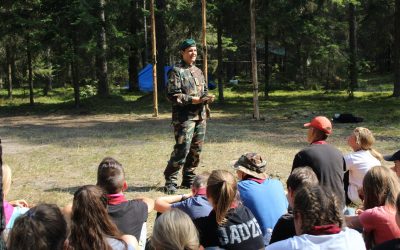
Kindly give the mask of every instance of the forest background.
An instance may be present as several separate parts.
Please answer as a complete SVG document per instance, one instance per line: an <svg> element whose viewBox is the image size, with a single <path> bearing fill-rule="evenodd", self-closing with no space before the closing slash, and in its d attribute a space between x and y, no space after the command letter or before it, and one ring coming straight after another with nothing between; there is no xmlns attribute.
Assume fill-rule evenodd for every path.
<svg viewBox="0 0 400 250"><path fill-rule="evenodd" d="M202 68L201 29L201 1L177 0L155 0L159 99L159 118L152 118L153 99L151 93L141 93L138 87L138 72L152 61L151 54L149 0L71 0L67 1L45 0L18 1L4 0L0 5L0 132L3 143L5 161L12 167L14 174L12 191L9 198L24 198L33 203L44 201L65 205L71 201L71 196L79 185L95 183L96 166L104 156L113 156L122 162L126 169L129 184L128 197L146 195L154 198L160 195L159 189L163 184L162 172L172 150L173 140L170 124L170 104L164 99L164 65L172 65L180 61L178 46L183 39L190 37L198 41L198 66ZM250 38L250 1L230 0L208 0L207 5L207 30L208 68L210 80L216 84L216 89L211 91L217 96L209 126L200 171L229 167L229 163L246 151L257 151L267 156L269 173L285 181L295 153L306 145L305 131L300 128L315 115L325 115L331 118L335 113L350 113L365 118L362 124L335 124L331 142L345 153L350 150L346 145L346 138L356 126L366 126L376 134L378 151L389 153L399 149L400 122L400 0L331 1L323 0L263 0L255 1L258 71L261 121L253 120Z"/></svg>

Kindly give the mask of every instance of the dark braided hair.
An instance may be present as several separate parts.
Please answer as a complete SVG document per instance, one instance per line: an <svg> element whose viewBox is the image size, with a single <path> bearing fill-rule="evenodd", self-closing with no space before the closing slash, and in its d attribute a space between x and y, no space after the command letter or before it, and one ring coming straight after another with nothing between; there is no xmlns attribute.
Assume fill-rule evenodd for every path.
<svg viewBox="0 0 400 250"><path fill-rule="evenodd" d="M302 224L301 227L301 234L309 233L314 226L320 226L324 225L335 224L342 228L343 222L343 218L341 212L339 203L337 197L329 190L320 186L306 186L295 192L294 205L293 212L295 217L300 216Z"/></svg>
<svg viewBox="0 0 400 250"><path fill-rule="evenodd" d="M326 194L328 198L328 204L329 204L328 208L328 212L327 221L331 223L328 224L337 224L341 229L343 225L343 216L341 208L341 205L336 195L335 196L333 192L327 192Z"/></svg>

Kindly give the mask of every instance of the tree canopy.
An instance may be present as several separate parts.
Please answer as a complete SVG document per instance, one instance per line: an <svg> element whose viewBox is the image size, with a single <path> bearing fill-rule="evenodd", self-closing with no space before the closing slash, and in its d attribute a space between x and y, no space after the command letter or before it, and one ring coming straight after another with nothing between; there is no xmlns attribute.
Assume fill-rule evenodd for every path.
<svg viewBox="0 0 400 250"><path fill-rule="evenodd" d="M8 97L12 98L12 88L31 88L33 105L33 89L42 88L45 96L55 86L73 86L75 90L75 105L79 107L80 89L91 86L96 94L107 96L112 85L127 86L130 92L138 89L138 71L151 61L149 0L124 0L116 1L94 0L33 0L4 0L0 6L0 76L2 88L8 88ZM256 0L255 5L256 30L259 82L265 85L265 96L272 88L297 89L323 88L328 89L346 89L350 92L357 90L357 74L393 74L394 96L400 96L400 77L399 26L394 24L399 21L399 0L368 0L364 1L350 0L301 0L297 1L277 0ZM223 85L233 79L251 82L250 24L249 1L229 0L207 0L207 13L208 71L212 78L219 80L219 95L223 101ZM162 66L175 64L180 59L178 45L184 38L193 37L201 47L201 1L177 0L155 0L156 15L158 77L160 89L164 87ZM200 51L198 64L202 64L202 56Z"/></svg>

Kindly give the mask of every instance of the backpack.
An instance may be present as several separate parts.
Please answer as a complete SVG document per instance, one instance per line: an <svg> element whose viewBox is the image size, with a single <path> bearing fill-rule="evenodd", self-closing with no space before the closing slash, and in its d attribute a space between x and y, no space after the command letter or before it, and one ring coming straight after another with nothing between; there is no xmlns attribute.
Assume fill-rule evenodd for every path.
<svg viewBox="0 0 400 250"><path fill-rule="evenodd" d="M335 122L342 123L356 123L363 122L364 120L363 118L354 116L353 114L349 113L344 113L342 114L335 114L333 118L331 119Z"/></svg>

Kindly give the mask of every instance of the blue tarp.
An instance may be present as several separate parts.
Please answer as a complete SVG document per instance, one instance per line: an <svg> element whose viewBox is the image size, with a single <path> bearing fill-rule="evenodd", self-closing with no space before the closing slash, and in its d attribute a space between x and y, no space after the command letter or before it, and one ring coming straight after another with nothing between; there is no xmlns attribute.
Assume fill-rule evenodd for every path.
<svg viewBox="0 0 400 250"><path fill-rule="evenodd" d="M139 73L139 87L140 91L145 92L152 92L153 90L153 65L151 64L147 64ZM165 81L166 84L168 82L168 78L167 75L168 71L173 67L170 66L164 66L165 73L164 77Z"/></svg>
<svg viewBox="0 0 400 250"><path fill-rule="evenodd" d="M152 72L153 72L152 68L152 64L147 64L145 68L142 69L139 73L139 87L140 91L145 92L152 92L153 90L153 77ZM211 91L212 90L216 88L216 84L213 80L211 75L209 75L208 80L208 87ZM172 66L164 66L165 73L164 77L165 81L165 85L167 84L168 80L168 75L167 75L169 70L172 69Z"/></svg>

